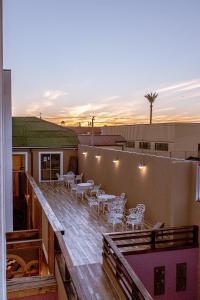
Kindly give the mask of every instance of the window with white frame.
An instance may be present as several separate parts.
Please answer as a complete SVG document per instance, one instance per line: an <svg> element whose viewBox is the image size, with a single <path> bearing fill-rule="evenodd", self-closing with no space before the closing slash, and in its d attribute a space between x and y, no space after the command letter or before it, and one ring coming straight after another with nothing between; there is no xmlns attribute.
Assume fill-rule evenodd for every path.
<svg viewBox="0 0 200 300"><path fill-rule="evenodd" d="M57 174L62 175L63 173L63 168L62 170L63 162L63 153L61 152L51 152L53 153L47 152L43 152L39 153L39 163L40 181L47 181L56 180L58 179Z"/></svg>

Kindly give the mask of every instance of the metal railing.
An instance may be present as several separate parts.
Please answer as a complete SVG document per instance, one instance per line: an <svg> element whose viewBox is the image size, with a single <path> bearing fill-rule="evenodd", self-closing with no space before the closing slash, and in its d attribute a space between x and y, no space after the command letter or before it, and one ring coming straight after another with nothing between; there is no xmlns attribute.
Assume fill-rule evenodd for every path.
<svg viewBox="0 0 200 300"><path fill-rule="evenodd" d="M198 246L198 226L187 226L185 227L178 227L154 230L146 230L130 232L104 234L103 241L103 255L118 283L122 289L127 299L133 299L137 300L146 299L151 300L153 299L137 275L127 261L125 255L144 253L155 251L161 251L192 248Z"/></svg>

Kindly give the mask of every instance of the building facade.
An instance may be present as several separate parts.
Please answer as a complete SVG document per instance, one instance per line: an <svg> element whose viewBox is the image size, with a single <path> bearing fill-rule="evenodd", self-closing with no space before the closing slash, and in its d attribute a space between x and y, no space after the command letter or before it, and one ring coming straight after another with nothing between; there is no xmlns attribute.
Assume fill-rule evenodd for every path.
<svg viewBox="0 0 200 300"><path fill-rule="evenodd" d="M154 124L150 125L142 124L133 125L113 126L108 126L102 127L102 133L111 135L116 134L120 134L127 140L126 149L128 151L149 153L161 156L167 156L188 159L186 158L193 157L198 157L200 149L200 124L186 123L167 123L165 124Z"/></svg>

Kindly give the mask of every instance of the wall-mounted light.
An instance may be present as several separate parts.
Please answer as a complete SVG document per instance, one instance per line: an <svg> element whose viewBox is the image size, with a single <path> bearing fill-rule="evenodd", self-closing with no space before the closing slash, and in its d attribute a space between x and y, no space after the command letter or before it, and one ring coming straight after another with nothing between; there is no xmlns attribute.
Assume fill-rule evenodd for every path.
<svg viewBox="0 0 200 300"><path fill-rule="evenodd" d="M143 163L139 163L138 167L141 171L142 170L146 168L146 165Z"/></svg>
<svg viewBox="0 0 200 300"><path fill-rule="evenodd" d="M119 163L119 159L114 159L113 162L114 163L116 164Z"/></svg>
<svg viewBox="0 0 200 300"><path fill-rule="evenodd" d="M83 152L81 153L85 156L87 156L87 152Z"/></svg>
<svg viewBox="0 0 200 300"><path fill-rule="evenodd" d="M96 158L99 159L101 158L101 155L95 155Z"/></svg>

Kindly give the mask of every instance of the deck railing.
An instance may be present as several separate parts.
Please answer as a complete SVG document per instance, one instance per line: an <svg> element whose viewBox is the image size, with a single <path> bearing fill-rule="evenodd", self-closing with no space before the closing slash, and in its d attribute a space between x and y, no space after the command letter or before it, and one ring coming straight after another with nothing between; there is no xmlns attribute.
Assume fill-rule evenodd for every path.
<svg viewBox="0 0 200 300"><path fill-rule="evenodd" d="M30 229L38 229L42 242L43 251L46 259L50 274L55 275L58 271L60 277L62 281L62 289L64 289L66 293L69 297L73 294L73 299L84 299L82 291L76 275L75 269L69 255L64 239L64 229L51 208L46 199L33 178L33 177L26 173L26 184L25 182L26 189L25 196L27 201L28 213L28 218L27 222Z"/></svg>
<svg viewBox="0 0 200 300"><path fill-rule="evenodd" d="M104 261L107 262L114 276L121 288L122 288L127 299L134 299L138 300L145 299L152 300L151 296L145 287L127 261L125 257L127 255L150 252L191 248L198 247L198 226L187 226L185 227L179 227L154 230L148 230L129 232L105 234L103 238L103 253Z"/></svg>

